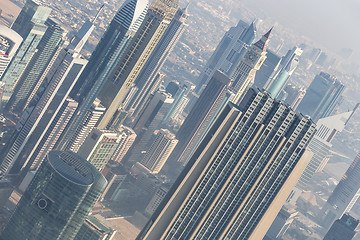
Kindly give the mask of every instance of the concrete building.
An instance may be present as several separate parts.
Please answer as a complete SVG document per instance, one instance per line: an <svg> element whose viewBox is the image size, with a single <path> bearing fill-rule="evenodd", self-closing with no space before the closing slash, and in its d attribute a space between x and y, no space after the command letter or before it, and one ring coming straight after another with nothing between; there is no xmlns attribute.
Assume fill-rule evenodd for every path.
<svg viewBox="0 0 360 240"><path fill-rule="evenodd" d="M226 106L197 149L187 165L147 224L137 238L150 240L155 239L243 239L258 240L263 238L297 180L311 157L311 153L306 147L315 132L315 124L308 118L297 114L281 103L274 100L267 94L251 88L244 97L239 106L231 104Z"/></svg>
<svg viewBox="0 0 360 240"><path fill-rule="evenodd" d="M148 149L144 157L140 162L153 174L159 173L162 168L175 147L178 142L178 141L175 137L175 135L168 130L166 129L162 129L157 133L156 137Z"/></svg>
<svg viewBox="0 0 360 240"><path fill-rule="evenodd" d="M109 225L104 218L99 215L92 215L87 217L74 239L75 240L109 240L113 239L113 238L116 233Z"/></svg>
<svg viewBox="0 0 360 240"><path fill-rule="evenodd" d="M306 89L302 88L299 88L293 85L289 84L287 84L284 88L284 90L287 94L285 101L293 110L296 110L300 103L304 97L306 93Z"/></svg>
<svg viewBox="0 0 360 240"><path fill-rule="evenodd" d="M95 128L91 132L87 137L77 153L83 158L90 162L97 170L102 171L105 167L113 155L119 144L121 139L121 136L119 132L111 130L102 130Z"/></svg>
<svg viewBox="0 0 360 240"><path fill-rule="evenodd" d="M152 215L156 210L157 209L169 190L169 188L162 186L156 191L153 197L147 206L145 210L145 212L146 216L151 217Z"/></svg>
<svg viewBox="0 0 360 240"><path fill-rule="evenodd" d="M265 236L263 240L278 240L282 239L282 237L288 229L294 220L298 213L297 211L293 209L289 209L285 207L282 207L280 211L271 225Z"/></svg>
<svg viewBox="0 0 360 240"><path fill-rule="evenodd" d="M137 136L135 132L130 128L125 126L121 126L119 130L119 132L121 135L119 144L112 157L111 156L111 160L116 161L114 162L120 163L131 147L135 141L135 140Z"/></svg>
<svg viewBox="0 0 360 240"><path fill-rule="evenodd" d="M32 240L73 239L81 227L85 218L91 211L93 206L96 202L105 188L107 183L104 177L89 163L72 152L51 151L46 158L30 183L20 200L17 206L0 235L2 240L22 240L27 239Z"/></svg>

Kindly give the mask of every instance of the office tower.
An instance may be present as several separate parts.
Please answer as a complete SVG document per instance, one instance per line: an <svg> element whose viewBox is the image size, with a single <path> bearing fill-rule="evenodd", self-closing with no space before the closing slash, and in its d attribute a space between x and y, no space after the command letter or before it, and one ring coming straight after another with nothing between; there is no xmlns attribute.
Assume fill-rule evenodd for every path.
<svg viewBox="0 0 360 240"><path fill-rule="evenodd" d="M78 103L68 97L63 104L45 134L32 155L32 159L29 161L33 163L30 167L30 169L34 170L38 169L42 162L50 151L53 150L55 145L59 139L65 128L69 122L78 106Z"/></svg>
<svg viewBox="0 0 360 240"><path fill-rule="evenodd" d="M2 25L0 25L0 79L7 68L11 60L14 56L16 52L23 40L23 38L17 33L13 30Z"/></svg>
<svg viewBox="0 0 360 240"><path fill-rule="evenodd" d="M339 218L345 213L350 212L356 202L360 196L360 154L358 154L334 190L323 207L320 213L321 223L325 228L329 228L334 221Z"/></svg>
<svg viewBox="0 0 360 240"><path fill-rule="evenodd" d="M27 239L32 240L73 239L83 223L85 218L91 211L93 206L98 199L105 188L107 183L105 178L89 163L72 152L51 151L47 156L20 200L14 212L10 218L1 234L1 238L5 240L20 240Z"/></svg>
<svg viewBox="0 0 360 240"><path fill-rule="evenodd" d="M297 184L297 187L306 190L309 183L312 177L315 173L323 159L328 155L330 150L332 147L331 143L337 133L342 132L352 116L355 111L357 107L354 110L324 118L320 119L317 123L317 131L312 139L309 144L309 148L314 154L309 164L304 171L303 175L302 175Z"/></svg>
<svg viewBox="0 0 360 240"><path fill-rule="evenodd" d="M16 85L13 90L13 93L10 98L6 106L6 109L14 113L21 115L30 102L33 97L39 88L45 78L46 74L44 74L46 70L51 68L53 61L51 61L59 48L63 44L62 37L64 31L54 19L49 18L45 23L47 29L40 41L34 54L31 58L27 65L24 69L23 72L17 81Z"/></svg>
<svg viewBox="0 0 360 240"><path fill-rule="evenodd" d="M281 238L286 232L294 220L298 213L296 210L287 208L283 206L268 230L263 240L274 240L281 239Z"/></svg>
<svg viewBox="0 0 360 240"><path fill-rule="evenodd" d="M281 57L279 56L275 53L270 50L266 50L266 58L260 69L257 72L254 79L254 86L260 88L260 89L265 88L266 85L267 87L267 83L272 81L272 79L277 71L280 65Z"/></svg>
<svg viewBox="0 0 360 240"><path fill-rule="evenodd" d="M284 89L284 91L288 94L285 100L286 103L295 111L302 100L306 93L306 89L302 88L299 88L293 85L289 84L287 84Z"/></svg>
<svg viewBox="0 0 360 240"><path fill-rule="evenodd" d="M254 41L256 33L256 27L254 21L249 25L241 20L240 20L236 27L232 27L228 32L226 32L216 49L207 63L203 72L199 76L197 93L201 93L201 89L203 85L207 84L217 69L223 72L228 76L230 76L235 69L239 63L249 45Z"/></svg>
<svg viewBox="0 0 360 240"><path fill-rule="evenodd" d="M95 99L99 91L99 90L111 71L114 70L114 66L117 62L131 40L137 31L144 18L148 8L148 0L126 0L122 5L115 15L106 31L102 37L95 50L92 54L85 69L81 75L70 96L81 103L86 99L87 108L89 108Z"/></svg>
<svg viewBox="0 0 360 240"><path fill-rule="evenodd" d="M112 201L116 199L119 192L125 180L128 175L128 171L118 164L112 164L108 163L107 167L102 171L108 182L108 184L102 196L102 200L104 199ZM107 169L110 168L109 170Z"/></svg>
<svg viewBox="0 0 360 240"><path fill-rule="evenodd" d="M266 34L262 36L260 40L250 46L246 51L244 55L241 59L239 64L234 71L231 76L232 82L231 89L235 96L232 101L236 103L240 100L243 94L248 87L250 87L250 84L254 81L255 73L259 70L266 58L266 48L269 41L270 36L272 29L272 27Z"/></svg>
<svg viewBox="0 0 360 240"><path fill-rule="evenodd" d="M151 216L159 206L161 202L165 197L167 193L169 190L169 188L165 186L160 186L162 187L158 188L154 195L147 206L145 210L145 214L149 217L151 217Z"/></svg>
<svg viewBox="0 0 360 240"><path fill-rule="evenodd" d="M160 129L163 120L165 116L169 110L174 100L169 94L162 92L158 91L153 96L144 109L134 127L134 131L138 136L137 140L132 149L128 158L128 161L134 163L140 161L143 157L143 152L145 152L151 143L154 138L154 132Z"/></svg>
<svg viewBox="0 0 360 240"><path fill-rule="evenodd" d="M32 164L32 157L36 148L39 146L44 135L50 127L53 120L62 106L77 80L87 63L87 60L83 59L79 52L82 48L75 48L70 44L68 48L62 49L49 72L47 77L49 82L39 99L36 105L28 108L18 123L17 130L14 134L8 148L3 155L3 160L0 166L0 176L7 175L12 168L12 173L18 173L23 169L29 169ZM89 35L86 35L81 41L86 42Z"/></svg>
<svg viewBox="0 0 360 240"><path fill-rule="evenodd" d="M322 72L316 76L308 88L306 93L297 110L302 113L311 117L315 121L321 118L329 116L332 112L341 99L341 95L344 90L345 86L333 76L326 73Z"/></svg>
<svg viewBox="0 0 360 240"><path fill-rule="evenodd" d="M89 110L88 110L82 123L75 129L75 133L73 135L69 135L69 132L65 132L64 136L61 137L61 141L58 145L60 149L72 151L76 153L84 142L87 137L96 125L101 117L104 113L106 109L106 108L103 107L98 99L96 99Z"/></svg>
<svg viewBox="0 0 360 240"><path fill-rule="evenodd" d="M134 112L134 118L138 115L150 96L152 94L156 91L160 83L157 79L157 74L160 70L182 35L185 29L188 16L188 5L183 9L178 9L163 35L151 54L138 76L134 82L137 88L139 89L132 101L129 108L128 107L129 112Z"/></svg>
<svg viewBox="0 0 360 240"><path fill-rule="evenodd" d="M299 59L303 51L301 48L295 47L294 48L288 51L286 55L282 58L280 63L280 67L278 71L272 80L272 82L269 82L267 86L268 91L273 98L277 97L288 81L289 79L296 69L299 63Z"/></svg>
<svg viewBox="0 0 360 240"><path fill-rule="evenodd" d="M200 96L194 92L192 92L187 96L189 99L189 103L187 105L184 110L184 113L188 115L189 114L196 103Z"/></svg>
<svg viewBox="0 0 360 240"><path fill-rule="evenodd" d="M79 102L80 106L75 117L66 132L66 137L62 138L61 146L65 149L72 149L67 146L73 145L70 143L66 143L66 140L73 140L78 137L78 132L87 120L90 111L102 86L107 80L112 72L117 69L117 64L120 60L123 53L131 41L143 21L148 9L148 0L126 0L116 14L90 58L89 62L83 73L80 77L79 82L74 86L74 90L69 95Z"/></svg>
<svg viewBox="0 0 360 240"><path fill-rule="evenodd" d="M357 220L348 214L344 214L342 217L334 222L329 230L326 234L323 240L352 240L357 233L356 229L359 224L359 220Z"/></svg>
<svg viewBox="0 0 360 240"><path fill-rule="evenodd" d="M98 96L101 102L107 109L98 126L100 128L105 128L111 126L111 121L114 115L121 106L121 104L129 90L147 61L158 44L178 8L178 0L156 0L151 3L148 11L142 23L137 32L131 41L105 83L101 89Z"/></svg>
<svg viewBox="0 0 360 240"><path fill-rule="evenodd" d="M75 240L111 240L114 236L116 233L109 225L104 218L99 215L92 215L87 217L74 239Z"/></svg>
<svg viewBox="0 0 360 240"><path fill-rule="evenodd" d="M119 144L112 157L111 156L111 160L116 161L114 162L120 163L133 144L137 136L137 134L130 128L125 126L121 126L119 130L121 136Z"/></svg>
<svg viewBox="0 0 360 240"><path fill-rule="evenodd" d="M315 125L309 118L298 115L285 105L272 99L268 94L251 88L244 97L239 106L231 104L226 106L194 153L189 162L145 227L136 239L251 239L262 239L281 207L287 195L296 182L307 163L311 153L306 147L315 131Z"/></svg>
<svg viewBox="0 0 360 240"><path fill-rule="evenodd" d="M8 179L0 179L0 207L3 208L7 202L12 193L14 189L14 188L11 183Z"/></svg>
<svg viewBox="0 0 360 240"><path fill-rule="evenodd" d="M47 20L51 10L49 7L41 6L36 2L32 0L27 0L23 8L15 21L12 26L12 30L16 31L23 39L23 41L4 74L1 79L5 84L5 88L4 93L3 100L7 101L10 97L12 93L13 88L16 84L19 77L22 73L31 58L32 58L35 51L47 28L45 21Z"/></svg>
<svg viewBox="0 0 360 240"><path fill-rule="evenodd" d="M85 159L91 163L97 170L102 171L111 158L114 152L117 148L120 141L120 135L118 132L110 130L101 130L94 128L91 133L87 137L77 153L81 157Z"/></svg>
<svg viewBox="0 0 360 240"><path fill-rule="evenodd" d="M181 127L175 136L179 141L169 159L173 162L179 162L183 164L187 163L187 162L198 143L206 133L206 131L212 122L223 102L229 89L230 79L220 72L216 71L199 98Z"/></svg>
<svg viewBox="0 0 360 240"><path fill-rule="evenodd" d="M138 119L134 124L133 130L134 128L135 133L139 135L143 130L144 128L147 129L162 106L166 103L166 110L170 110L170 105L172 104L174 100L171 95L168 94L160 91L157 91L152 97L143 110ZM164 117L167 112L163 111ZM162 118L161 121L163 120Z"/></svg>
<svg viewBox="0 0 360 240"><path fill-rule="evenodd" d="M159 173L162 168L173 150L178 142L178 141L175 137L175 135L168 130L166 129L162 129L157 133L156 137L150 146L146 153L144 157L140 162L148 169L149 169L152 174L156 174Z"/></svg>

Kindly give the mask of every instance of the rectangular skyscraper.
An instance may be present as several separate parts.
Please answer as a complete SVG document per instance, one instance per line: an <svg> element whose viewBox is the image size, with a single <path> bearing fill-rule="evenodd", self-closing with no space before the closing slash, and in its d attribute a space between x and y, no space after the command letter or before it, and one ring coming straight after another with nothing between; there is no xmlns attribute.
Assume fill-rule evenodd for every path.
<svg viewBox="0 0 360 240"><path fill-rule="evenodd" d="M7 101L11 96L13 87L16 85L16 82L26 66L33 55L38 45L44 34L47 29L45 22L50 14L51 10L49 7L41 6L36 2L32 0L28 0L12 26L12 29L18 33L23 39L23 41L3 76L1 80L5 83L5 86L3 99Z"/></svg>
<svg viewBox="0 0 360 240"><path fill-rule="evenodd" d="M229 104L220 115L165 198L140 234L137 239L157 240L162 239L246 239L257 240L262 239L281 207L287 195L296 182L307 163L311 152L305 148L315 131L315 124L308 118L296 114L288 107L274 100L267 94L250 88L239 106Z"/></svg>
<svg viewBox="0 0 360 240"><path fill-rule="evenodd" d="M156 0L151 3L147 14L137 32L122 55L117 65L111 73L104 85L100 91L98 97L102 103L107 109L98 126L98 127L103 129L110 126L114 115L120 107L129 90L136 79L147 60L159 42L167 27L174 15L178 7L178 0Z"/></svg>
<svg viewBox="0 0 360 240"><path fill-rule="evenodd" d="M322 72L316 76L310 85L305 95L297 109L300 112L311 117L315 121L328 116L331 114L335 107L339 102L341 98L342 93L345 87L341 82L337 80L335 76Z"/></svg>
<svg viewBox="0 0 360 240"><path fill-rule="evenodd" d="M230 79L220 72L216 71L194 106L176 135L176 137L179 141L172 154L169 161L176 162L186 163L194 149L205 133L222 104L229 88Z"/></svg>

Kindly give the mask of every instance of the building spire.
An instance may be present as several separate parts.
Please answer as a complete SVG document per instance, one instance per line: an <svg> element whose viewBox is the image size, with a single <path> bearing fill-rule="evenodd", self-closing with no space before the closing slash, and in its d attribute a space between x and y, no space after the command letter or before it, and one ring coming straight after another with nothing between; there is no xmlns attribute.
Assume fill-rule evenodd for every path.
<svg viewBox="0 0 360 240"><path fill-rule="evenodd" d="M92 22L92 23L96 23L95 22L100 14L105 5L106 4L102 4L94 18Z"/></svg>
<svg viewBox="0 0 360 240"><path fill-rule="evenodd" d="M273 29L273 27L271 27L271 29L261 37L261 39L257 41L254 45L263 51L266 51L267 44L268 44L271 33Z"/></svg>

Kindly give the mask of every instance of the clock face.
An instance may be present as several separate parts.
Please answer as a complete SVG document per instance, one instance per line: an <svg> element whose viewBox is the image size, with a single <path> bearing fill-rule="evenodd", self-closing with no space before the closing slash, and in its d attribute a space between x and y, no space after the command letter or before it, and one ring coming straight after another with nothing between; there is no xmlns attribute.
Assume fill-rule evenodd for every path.
<svg viewBox="0 0 360 240"><path fill-rule="evenodd" d="M257 54L251 51L250 50L247 54L246 58L249 62L254 63L255 63L255 62L257 59Z"/></svg>

